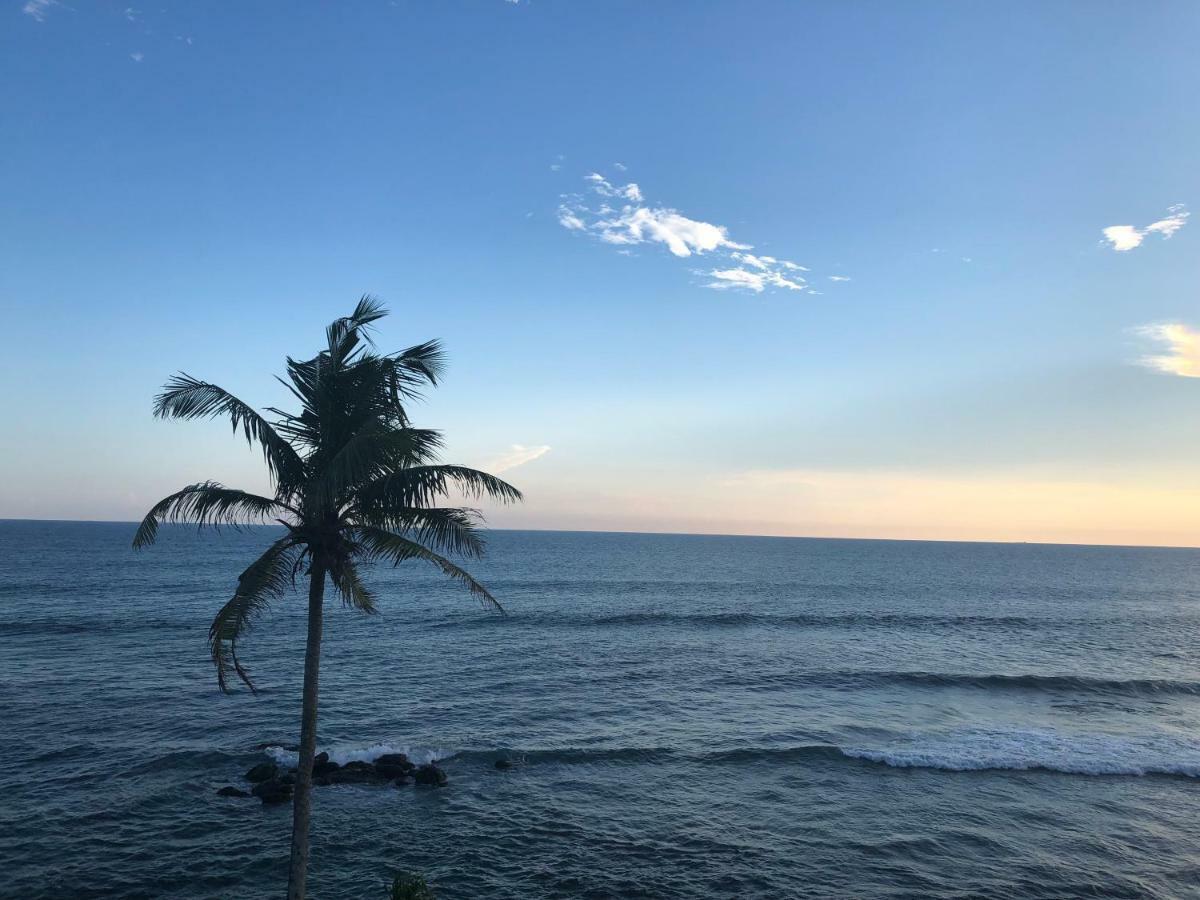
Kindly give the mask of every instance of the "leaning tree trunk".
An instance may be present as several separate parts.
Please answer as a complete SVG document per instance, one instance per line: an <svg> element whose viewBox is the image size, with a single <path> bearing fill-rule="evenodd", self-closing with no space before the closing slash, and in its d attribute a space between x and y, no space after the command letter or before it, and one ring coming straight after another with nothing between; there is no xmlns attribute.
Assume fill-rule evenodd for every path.
<svg viewBox="0 0 1200 900"><path fill-rule="evenodd" d="M306 876L309 853L309 827L311 812L312 771L316 744L318 701L318 675L322 635L323 594L326 574L323 567L314 562L310 574L308 621L303 690L302 720L298 763L294 795L293 824L289 877L288 900L304 900L306 889Z"/></svg>

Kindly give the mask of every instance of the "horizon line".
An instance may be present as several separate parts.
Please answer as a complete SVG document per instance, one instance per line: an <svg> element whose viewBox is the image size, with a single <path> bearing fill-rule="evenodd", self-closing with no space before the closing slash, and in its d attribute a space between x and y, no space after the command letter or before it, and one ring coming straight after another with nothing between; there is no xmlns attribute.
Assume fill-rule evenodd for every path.
<svg viewBox="0 0 1200 900"><path fill-rule="evenodd" d="M909 543L967 544L1013 546L1029 545L1034 546L1127 549L1170 550L1200 550L1200 545L1182 545L1064 542L1029 540L1000 540L940 539L767 534L739 534L719 532L687 532L552 528L508 528L485 526L484 531L526 533L624 535L651 535L681 537L710 537L812 541L853 541ZM138 526L139 520L79 519L49 519L0 516L0 523L21 522L56 524L101 524ZM239 530L251 528L273 528L281 526L263 522L252 522L233 525L229 524L205 527ZM161 523L166 526L192 528L194 523Z"/></svg>

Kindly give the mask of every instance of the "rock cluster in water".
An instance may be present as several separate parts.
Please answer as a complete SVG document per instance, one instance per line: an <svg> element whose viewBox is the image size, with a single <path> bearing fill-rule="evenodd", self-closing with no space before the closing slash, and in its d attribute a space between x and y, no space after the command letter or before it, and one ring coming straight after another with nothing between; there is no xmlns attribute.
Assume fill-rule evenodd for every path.
<svg viewBox="0 0 1200 900"><path fill-rule="evenodd" d="M383 754L372 761L351 761L341 765L330 760L328 753L322 752L314 758L312 783L315 787L342 784L391 784L401 787L411 784L439 787L447 785L447 774L434 763L419 765L412 763L403 752ZM249 792L233 786L222 787L216 792L220 797L257 797L266 805L286 803L292 799L296 775L296 768L282 768L275 763L266 762L253 766L244 776L253 786Z"/></svg>

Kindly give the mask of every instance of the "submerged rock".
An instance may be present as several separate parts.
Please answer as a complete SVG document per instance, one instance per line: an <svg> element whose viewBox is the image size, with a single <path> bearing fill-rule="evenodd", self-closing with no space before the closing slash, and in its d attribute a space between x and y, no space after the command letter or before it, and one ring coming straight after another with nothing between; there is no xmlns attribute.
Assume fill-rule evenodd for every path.
<svg viewBox="0 0 1200 900"><path fill-rule="evenodd" d="M508 770L513 768L513 764L510 760L504 759L497 759L494 764L495 769L500 770Z"/></svg>
<svg viewBox="0 0 1200 900"><path fill-rule="evenodd" d="M394 785L397 787L403 787L412 784L413 778L407 774L402 774L394 780Z"/></svg>
<svg viewBox="0 0 1200 900"><path fill-rule="evenodd" d="M369 763L351 762L331 772L326 776L332 784L358 784L367 783L376 780L378 776L373 766Z"/></svg>
<svg viewBox="0 0 1200 900"><path fill-rule="evenodd" d="M373 763L377 766L387 766L414 767L405 753L387 753L376 758Z"/></svg>
<svg viewBox="0 0 1200 900"><path fill-rule="evenodd" d="M414 777L417 784L432 786L445 786L448 781L446 774L443 770L433 763L429 763L420 766L416 769Z"/></svg>
<svg viewBox="0 0 1200 900"><path fill-rule="evenodd" d="M390 780L412 773L417 767L402 753L383 754L374 761L375 769L381 777Z"/></svg>
<svg viewBox="0 0 1200 900"><path fill-rule="evenodd" d="M221 788L216 792L218 796L227 797L235 797L244 798L252 796L249 793L239 788L231 786L226 786Z"/></svg>
<svg viewBox="0 0 1200 900"><path fill-rule="evenodd" d="M336 762L329 761L326 754L320 754L327 757L325 760L314 760L313 771L314 778L322 776L327 776L341 768Z"/></svg>
<svg viewBox="0 0 1200 900"><path fill-rule="evenodd" d="M255 796L260 798L264 804L279 804L291 801L293 792L292 786L283 782L276 777L256 784L251 793Z"/></svg>
<svg viewBox="0 0 1200 900"><path fill-rule="evenodd" d="M245 778L252 783L258 783L266 781L275 777L278 772L278 766L274 763L266 762L254 766L246 773Z"/></svg>

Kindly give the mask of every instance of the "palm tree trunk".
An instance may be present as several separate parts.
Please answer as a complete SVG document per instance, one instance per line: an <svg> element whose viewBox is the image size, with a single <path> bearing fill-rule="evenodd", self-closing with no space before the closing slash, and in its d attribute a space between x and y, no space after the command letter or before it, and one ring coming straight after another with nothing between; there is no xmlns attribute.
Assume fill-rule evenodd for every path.
<svg viewBox="0 0 1200 900"><path fill-rule="evenodd" d="M316 744L318 701L318 676L322 635L323 596L325 583L325 568L314 562L310 574L308 621L303 690L302 720L298 763L294 793L293 824L289 878L288 900L305 900L306 877L309 854L309 827L311 812L312 771Z"/></svg>

